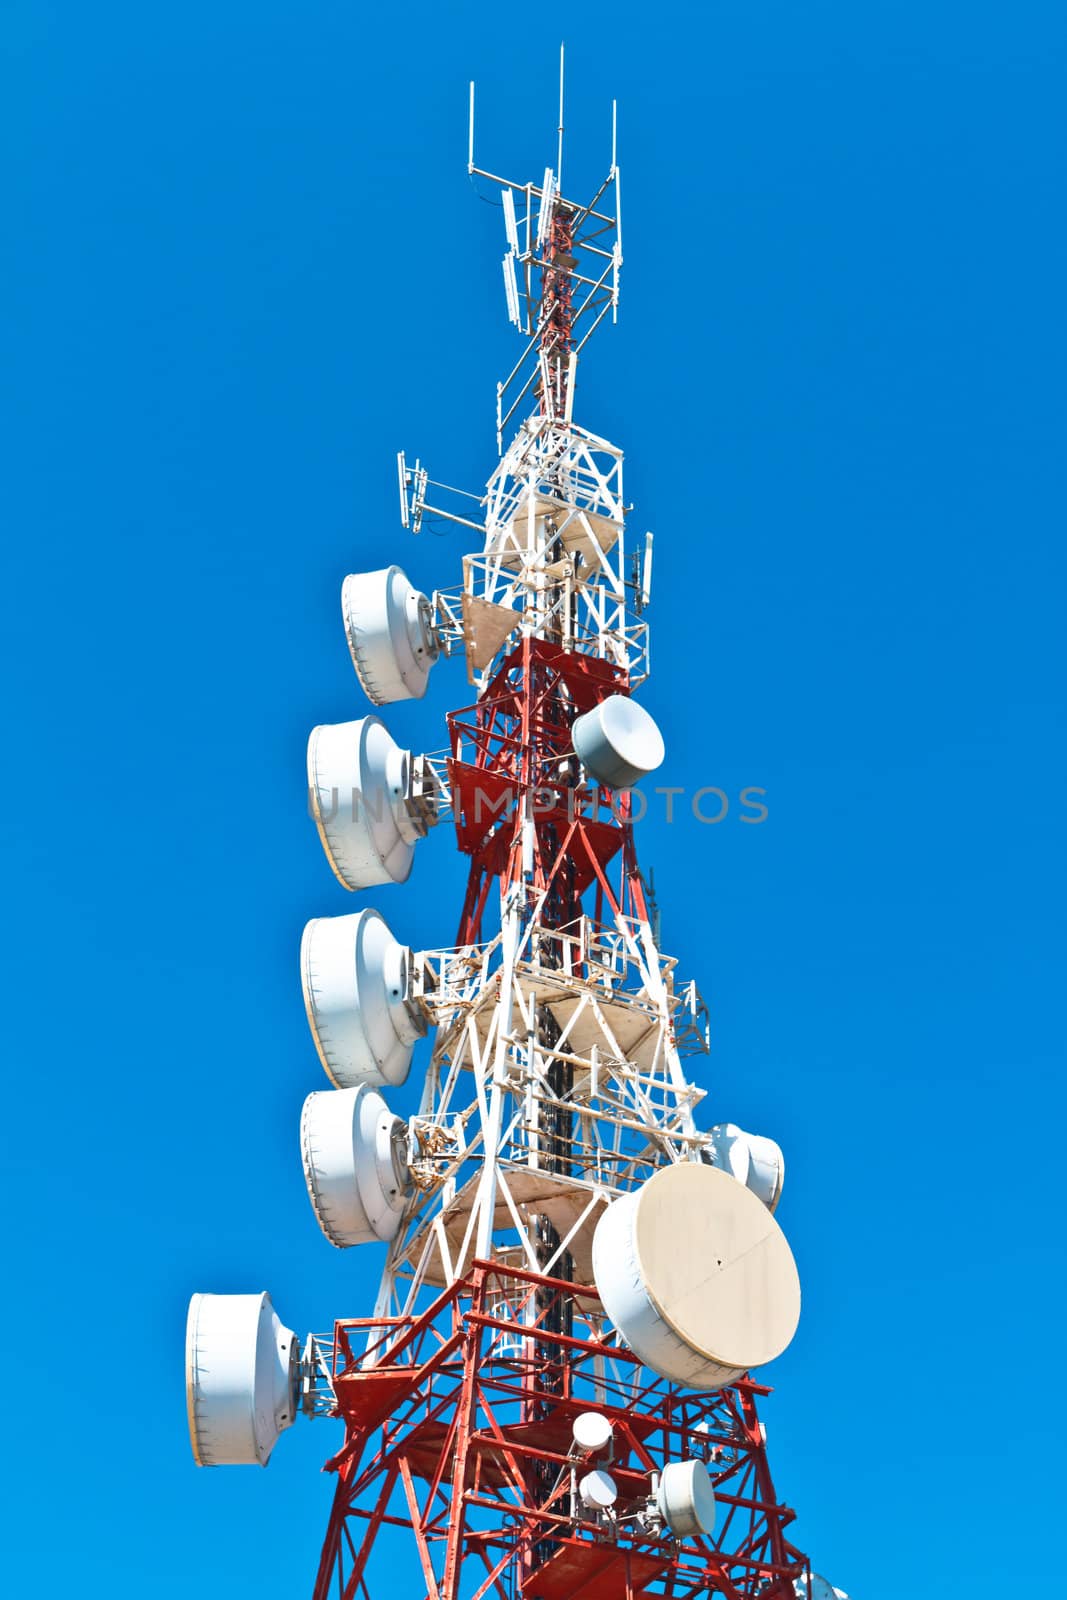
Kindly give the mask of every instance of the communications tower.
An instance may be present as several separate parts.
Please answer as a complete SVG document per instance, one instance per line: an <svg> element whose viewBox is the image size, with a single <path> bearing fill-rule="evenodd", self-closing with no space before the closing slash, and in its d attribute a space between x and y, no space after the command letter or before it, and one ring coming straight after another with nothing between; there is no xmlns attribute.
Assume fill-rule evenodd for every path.
<svg viewBox="0 0 1067 1600"><path fill-rule="evenodd" d="M459 586L423 596L396 565L344 579L341 608L356 674L374 706L421 696L439 657L464 661L472 703L448 716L447 752L417 756L398 747L376 715L312 731L307 754L310 803L330 867L360 898L353 914L310 921L299 958L310 1032L332 1087L308 1096L300 1125L304 1171L318 1224L334 1246L388 1245L374 1311L299 1342L280 1322L267 1295L194 1295L187 1328L187 1387L192 1448L199 1464L263 1463L298 1411L341 1419L345 1439L327 1464L336 1484L313 1600L635 1600L662 1595L774 1600L841 1596L811 1572L772 1479L758 1404L770 1391L752 1375L788 1345L799 1317L799 1280L775 1213L785 1170L779 1146L727 1122L699 1125L703 1098L684 1063L707 1048L707 1014L695 985L662 950L635 849L631 790L663 761L663 739L634 696L647 676L651 537L629 552L622 451L574 421L578 357L617 301L623 244L613 111L611 167L591 200L573 200L563 187L562 58L557 163L536 183L512 184L475 164L472 84L469 173L499 191L505 235L504 299L523 352L497 392L498 464L481 496L448 489L399 456L400 521L415 534L429 518L447 518L470 537ZM364 891L407 880L420 840L437 824L451 825L470 870L454 946L414 952L397 940ZM432 1036L418 1112L405 1122L388 1108L386 1093L407 1078L417 1043Z"/></svg>

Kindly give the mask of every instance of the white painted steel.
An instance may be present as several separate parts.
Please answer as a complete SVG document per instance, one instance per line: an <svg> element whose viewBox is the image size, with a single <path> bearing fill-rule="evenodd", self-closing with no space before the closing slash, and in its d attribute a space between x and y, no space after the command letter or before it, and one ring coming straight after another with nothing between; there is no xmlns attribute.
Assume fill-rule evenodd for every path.
<svg viewBox="0 0 1067 1600"><path fill-rule="evenodd" d="M439 644L433 627L430 601L413 587L400 567L394 565L376 571L345 576L342 588L342 610L346 634L356 673L368 698L377 705L424 696L430 671L439 654Z"/></svg>
<svg viewBox="0 0 1067 1600"><path fill-rule="evenodd" d="M309 1197L323 1234L339 1249L367 1242L391 1240L396 1234L409 1190L409 1176L406 1158L406 1124L391 1111L382 1097L366 1083L355 1088L314 1092L305 1099L301 1119L301 1154Z"/></svg>
<svg viewBox="0 0 1067 1600"><path fill-rule="evenodd" d="M406 881L411 871L415 844L427 833L427 820L410 812L407 803L411 796L412 757L398 746L379 718L369 716L360 720L314 728L308 740L307 767L310 803L324 852L338 880L350 890Z"/></svg>
<svg viewBox="0 0 1067 1600"><path fill-rule="evenodd" d="M324 1071L337 1088L403 1083L407 1076L415 1042L427 1032L427 1020L410 997L411 950L395 941L383 918L371 908L348 916L314 919L305 926L301 947L301 977L309 1025Z"/></svg>
<svg viewBox="0 0 1067 1600"><path fill-rule="evenodd" d="M576 1417L572 1426L572 1435L575 1446L583 1453L593 1453L607 1447L613 1439L613 1426L609 1419L596 1412L585 1412Z"/></svg>
<svg viewBox="0 0 1067 1600"><path fill-rule="evenodd" d="M715 1166L729 1173L759 1198L772 1213L776 1210L784 1186L785 1161L780 1146L768 1137L747 1133L735 1124L726 1123L710 1128L709 1135L712 1159Z"/></svg>
<svg viewBox="0 0 1067 1600"><path fill-rule="evenodd" d="M458 951L422 952L414 959L420 1003L437 1026L434 1059L427 1075L413 1141L420 1178L433 1179L436 1169L420 1154L431 1139L455 1156L480 1141L482 1173L413 1209L390 1249L377 1308L382 1315L408 1315L423 1287L453 1284L475 1256L490 1257L528 1196L516 1193L535 1173L513 1179L512 1163L534 1166L525 1129L551 1057L516 1040L525 1035L531 1002L547 1004L575 1061L576 1160L595 1167L604 1138L611 1138L620 1157L614 1171L621 1188L638 1183L649 1173L649 1138L676 1140L696 1160L708 1141L694 1126L692 1089L677 1052L685 1024L681 1013L672 1021L673 994L664 982L669 962L657 952L649 926L621 922L618 932L604 933L584 919L566 935L548 935L548 947L535 957L536 972L515 959L522 932L514 912L517 892L505 908L502 932L486 946ZM577 1283L593 1283L592 1240L603 1205L599 1193L591 1206L561 1198L553 1221L562 1240L576 1227L567 1246ZM593 976L560 980L571 942L587 954ZM547 1270L524 1229L507 1240L530 1270ZM474 1096L467 1091L473 1074L483 1088ZM641 1105L644 1119L638 1124L630 1107ZM621 1004L623 990L634 1002Z"/></svg>
<svg viewBox="0 0 1067 1600"><path fill-rule="evenodd" d="M662 1471L656 1493L656 1506L660 1516L675 1535L681 1538L711 1534L715 1527L717 1508L714 1489L704 1462L692 1459L667 1464Z"/></svg>
<svg viewBox="0 0 1067 1600"><path fill-rule="evenodd" d="M777 1357L791 1341L799 1319L801 1287L786 1239L764 1204L725 1172L696 1162L685 1162L658 1170L642 1187L612 1203L598 1222L593 1245L593 1268L598 1292L615 1327L645 1365L668 1380L700 1390L714 1390Z"/></svg>
<svg viewBox="0 0 1067 1600"><path fill-rule="evenodd" d="M615 789L629 788L661 765L665 754L664 740L654 720L647 711L627 696L611 695L592 710L577 718L571 727L574 748L586 770L600 783Z"/></svg>
<svg viewBox="0 0 1067 1600"><path fill-rule="evenodd" d="M578 1485L578 1493L583 1504L591 1509L606 1510L614 1504L618 1496L617 1485L609 1473L601 1469L596 1469L583 1476Z"/></svg>
<svg viewBox="0 0 1067 1600"><path fill-rule="evenodd" d="M190 1302L186 1338L186 1394L191 1443L195 1461L201 1466L248 1464L266 1465L279 1435L294 1422L297 1407L299 1344L293 1332L282 1325L266 1293L232 1295L194 1294Z"/></svg>

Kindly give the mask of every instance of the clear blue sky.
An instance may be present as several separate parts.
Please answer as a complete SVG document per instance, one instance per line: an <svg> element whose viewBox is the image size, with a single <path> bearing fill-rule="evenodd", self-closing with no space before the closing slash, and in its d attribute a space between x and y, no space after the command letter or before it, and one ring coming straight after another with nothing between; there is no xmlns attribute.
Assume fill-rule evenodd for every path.
<svg viewBox="0 0 1067 1600"><path fill-rule="evenodd" d="M317 1232L304 1192L295 1134L302 1097L324 1084L303 1019L296 956L304 919L349 909L304 814L304 743L312 724L364 714L338 618L342 574L398 558L425 589L457 583L463 537L410 539L397 525L394 451L418 451L436 476L476 489L494 466L493 387L513 352L500 282L501 216L472 196L465 172L466 82L479 80L481 153L498 169L536 177L553 157L556 30L565 24L570 54L568 188L598 178L608 159L610 97L619 96L627 255L622 315L583 364L578 417L625 447L636 523L657 530L654 672L643 697L667 733L666 782L768 789L764 826L645 823L639 845L661 891L664 943L698 979L715 1012L708 1112L778 1136L789 1160L782 1219L802 1267L805 1314L765 1412L776 1476L817 1565L860 1600L999 1600L1047 1581L1062 1465L1062 820L1065 12L1055 3L724 4L576 10L532 49L533 15L486 4L373 11L350 4L7 4L2 18L5 646L8 1160L5 1588L12 1594L173 1597L306 1594L326 1522L334 1425L300 1425L281 1441L269 1471L196 1472L187 1446L181 1348L189 1292L266 1288L299 1333L369 1309L379 1253L334 1253ZM376 899L397 933L418 947L452 941L463 869L444 829L422 848L411 883ZM461 667L439 666L427 701L394 709L389 726L416 750L441 748L444 711L467 697Z"/></svg>

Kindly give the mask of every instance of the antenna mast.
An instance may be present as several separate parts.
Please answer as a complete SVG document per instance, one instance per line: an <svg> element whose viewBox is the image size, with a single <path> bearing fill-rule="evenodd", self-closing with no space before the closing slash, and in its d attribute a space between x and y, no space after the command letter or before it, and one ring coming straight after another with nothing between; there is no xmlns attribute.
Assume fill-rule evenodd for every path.
<svg viewBox="0 0 1067 1600"><path fill-rule="evenodd" d="M647 677L651 534L627 557L622 450L573 420L578 355L620 297L621 222L614 105L610 170L589 201L563 192L564 54L561 47L557 160L538 183L506 180L476 165L472 83L467 169L502 192L505 303L524 348L496 393L499 460L482 493L452 489L398 457L401 523L414 534L428 521L454 523L468 543L459 586L421 595L396 565L344 579L341 609L354 668L373 706L422 696L437 660L463 657L473 702L449 715L447 748L419 756L398 747L376 715L313 730L308 749L309 797L325 853L337 879L356 893L407 880L426 834L447 820L470 867L453 945L411 951L361 895L353 914L310 921L301 944L302 983L312 1039L332 1087L307 1097L300 1131L305 1177L318 1226L338 1248L381 1242L386 1256L374 1311L299 1343L262 1296L197 1295L190 1311L187 1374L193 1449L201 1463L263 1461L298 1411L341 1420L344 1439L326 1464L336 1488L314 1599L609 1600L712 1594L731 1600L815 1600L820 1582L787 1534L794 1515L775 1494L757 1404L771 1391L751 1375L788 1345L800 1310L796 1268L776 1218L785 1167L778 1145L725 1121L700 1128L696 1114L707 1093L689 1077L688 1058L708 1051L708 1015L696 987L659 948L659 919L637 861L632 790L663 761L663 737L634 696ZM405 1119L390 1108L422 1038L432 1037L424 1079ZM505 451L503 432L525 408Z"/></svg>

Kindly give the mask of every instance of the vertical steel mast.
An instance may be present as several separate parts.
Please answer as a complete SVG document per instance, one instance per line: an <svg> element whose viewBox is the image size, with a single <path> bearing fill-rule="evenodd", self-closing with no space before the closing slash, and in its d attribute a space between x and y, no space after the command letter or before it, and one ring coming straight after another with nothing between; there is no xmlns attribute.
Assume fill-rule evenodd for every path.
<svg viewBox="0 0 1067 1600"><path fill-rule="evenodd" d="M708 1049L707 1013L696 987L663 951L635 851L633 786L660 764L664 742L634 696L647 677L651 534L629 549L622 451L574 420L578 363L593 332L618 307L622 244L614 110L609 173L588 202L562 189L563 88L561 56L559 145L540 183L515 184L475 164L472 84L469 175L499 192L505 234L504 297L523 352L497 391L498 463L480 495L450 488L398 457L401 523L412 532L443 518L469 538L460 585L421 596L397 566L345 578L341 605L356 674L374 706L421 696L438 658L463 658L473 701L448 716L448 748L418 757L398 748L377 716L313 730L307 751L310 802L327 858L340 882L355 892L405 881L426 832L448 819L470 867L454 945L438 950L407 950L372 907L308 923L300 955L311 1036L333 1088L309 1095L300 1126L305 1176L318 1224L335 1246L388 1245L373 1315L339 1320L330 1336L295 1340L264 1295L194 1295L186 1343L192 1448L200 1465L263 1462L299 1410L341 1420L344 1442L326 1465L336 1484L313 1600L635 1600L715 1594L727 1600L826 1600L831 1594L787 1535L795 1515L775 1493L757 1401L771 1392L750 1375L786 1347L799 1315L799 1280L775 1213L785 1170L778 1146L727 1123L697 1126L704 1094L685 1063ZM384 1096L406 1079L418 1039L433 1035L417 1112L404 1124Z"/></svg>

